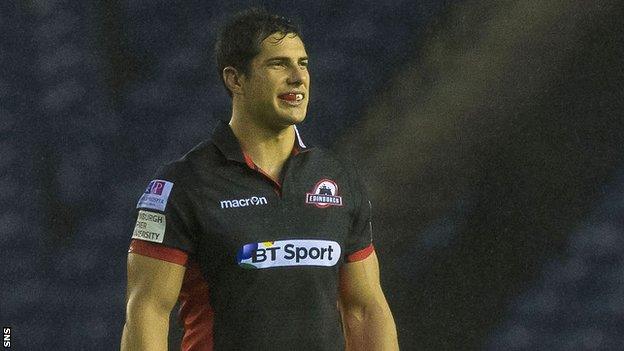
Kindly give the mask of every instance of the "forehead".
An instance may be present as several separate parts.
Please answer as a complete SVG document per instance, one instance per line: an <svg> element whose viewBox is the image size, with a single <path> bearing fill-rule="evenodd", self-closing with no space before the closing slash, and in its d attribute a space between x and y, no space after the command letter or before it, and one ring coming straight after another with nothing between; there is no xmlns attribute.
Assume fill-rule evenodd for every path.
<svg viewBox="0 0 624 351"><path fill-rule="evenodd" d="M260 51L256 57L259 60L277 56L284 57L288 57L296 59L307 56L304 45L300 37L293 33L289 33L285 35L281 33L273 33L261 42Z"/></svg>

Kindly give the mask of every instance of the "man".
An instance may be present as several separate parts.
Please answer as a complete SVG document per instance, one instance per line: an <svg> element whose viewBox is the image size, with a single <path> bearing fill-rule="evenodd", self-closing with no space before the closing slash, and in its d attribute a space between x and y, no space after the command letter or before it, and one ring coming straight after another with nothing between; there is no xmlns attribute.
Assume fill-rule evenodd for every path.
<svg viewBox="0 0 624 351"><path fill-rule="evenodd" d="M178 298L180 302L180 317L184 326L182 350L343 350L397 350L398 346L394 321L380 286L378 263L372 244L370 204L360 183L351 170L326 151L305 146L295 126L304 120L309 99L310 80L307 55L298 29L286 19L258 10L251 10L238 15L224 28L216 48L219 69L232 100L232 115L229 124L220 123L210 140L200 144L179 160L163 167L141 197L137 206L139 213L128 256L127 310L121 350L166 350L169 315Z"/></svg>

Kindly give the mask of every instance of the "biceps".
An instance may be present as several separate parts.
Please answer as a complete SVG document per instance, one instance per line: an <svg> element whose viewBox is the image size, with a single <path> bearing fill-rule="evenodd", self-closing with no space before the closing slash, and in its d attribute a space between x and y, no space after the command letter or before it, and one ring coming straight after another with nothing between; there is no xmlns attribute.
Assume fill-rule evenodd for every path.
<svg viewBox="0 0 624 351"><path fill-rule="evenodd" d="M340 303L344 308L355 307L360 307L370 305L383 298L383 294L381 288L379 280L379 273L378 260L374 252L364 260L346 264L341 268L340 275Z"/></svg>
<svg viewBox="0 0 624 351"><path fill-rule="evenodd" d="M128 256L128 280L126 300L129 312L149 308L164 313L169 313L175 304L179 294L185 271L185 267L183 266L152 258L131 253Z"/></svg>

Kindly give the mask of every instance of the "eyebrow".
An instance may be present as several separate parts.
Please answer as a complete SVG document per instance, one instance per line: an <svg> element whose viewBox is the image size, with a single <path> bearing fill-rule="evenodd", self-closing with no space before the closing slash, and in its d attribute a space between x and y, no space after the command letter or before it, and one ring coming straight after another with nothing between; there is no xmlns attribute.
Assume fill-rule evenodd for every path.
<svg viewBox="0 0 624 351"><path fill-rule="evenodd" d="M290 59L290 57L282 56L277 56L275 57L271 57L265 60L265 62L276 61L289 61ZM308 61L308 57L306 56L305 57L301 57L296 61Z"/></svg>

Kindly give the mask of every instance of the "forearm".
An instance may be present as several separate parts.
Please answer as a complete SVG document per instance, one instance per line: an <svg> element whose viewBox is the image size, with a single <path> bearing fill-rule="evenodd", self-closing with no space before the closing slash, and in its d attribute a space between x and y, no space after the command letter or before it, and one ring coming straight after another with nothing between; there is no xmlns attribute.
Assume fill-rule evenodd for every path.
<svg viewBox="0 0 624 351"><path fill-rule="evenodd" d="M165 311L154 308L146 307L140 307L133 309L129 308L124 326L121 344L121 351L140 351L145 350L164 351L168 350L168 344L169 314Z"/></svg>
<svg viewBox="0 0 624 351"><path fill-rule="evenodd" d="M373 306L357 308L351 308L347 311L342 311L343 322L347 351L391 351L399 349L398 344L396 328L391 312L388 306L385 302Z"/></svg>

